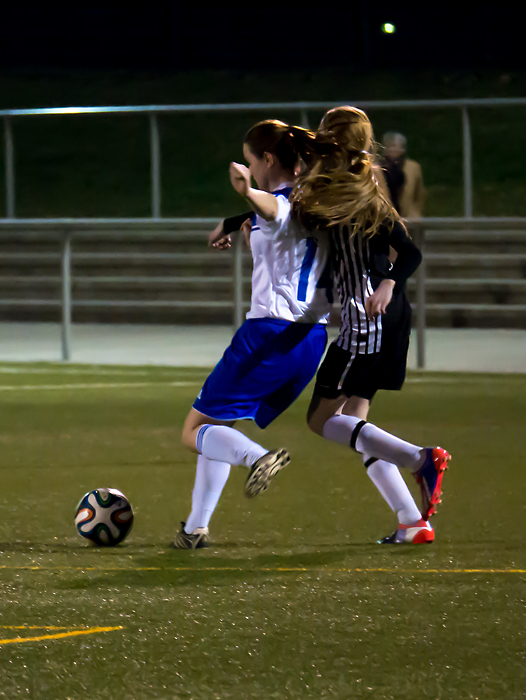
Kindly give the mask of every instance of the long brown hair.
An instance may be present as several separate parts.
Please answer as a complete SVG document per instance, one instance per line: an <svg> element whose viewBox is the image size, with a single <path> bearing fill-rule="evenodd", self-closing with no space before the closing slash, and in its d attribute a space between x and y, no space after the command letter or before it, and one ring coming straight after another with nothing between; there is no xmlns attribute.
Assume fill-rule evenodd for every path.
<svg viewBox="0 0 526 700"><path fill-rule="evenodd" d="M393 225L400 217L386 196L382 193L376 175L374 135L370 121L363 111L350 106L341 106L326 112L316 133L292 129L299 150L306 164L305 170L300 176L291 196L294 216L309 228L318 227L325 228L337 225L349 225L352 233L359 231L366 236L374 235L386 221Z"/></svg>

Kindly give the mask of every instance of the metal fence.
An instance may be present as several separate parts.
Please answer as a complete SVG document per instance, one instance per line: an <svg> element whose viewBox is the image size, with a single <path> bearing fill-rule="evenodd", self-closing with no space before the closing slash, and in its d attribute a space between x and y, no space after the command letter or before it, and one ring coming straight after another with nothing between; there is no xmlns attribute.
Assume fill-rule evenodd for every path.
<svg viewBox="0 0 526 700"><path fill-rule="evenodd" d="M125 106L89 107L77 107L0 110L0 115L4 123L5 177L6 218L14 218L16 213L15 146L12 125L13 120L58 115L103 114L149 114L151 205L152 218L161 218L161 147L157 116L163 114L223 113L230 112L262 111L273 114L285 111L297 111L300 122L304 125L309 125L309 111L330 109L343 102L249 103L225 104ZM350 103L364 110L439 109L459 110L462 118L463 183L464 191L464 217L473 217L472 143L470 121L470 108L494 108L510 106L526 106L526 98L482 98L478 99L415 100L381 101L359 101Z"/></svg>
<svg viewBox="0 0 526 700"><path fill-rule="evenodd" d="M72 246L75 242L103 232L110 239L117 234L142 237L155 232L171 237L181 236L181 227L197 225L215 226L216 219L191 219L163 218L161 211L161 147L157 117L161 114L174 114L261 111L272 114L297 109L301 124L308 125L310 111L328 109L342 103L328 102L296 102L292 103L259 103L104 107L79 107L35 109L0 110L0 116L4 122L6 218L0 220L0 232L10 232L27 239L44 234L56 236L61 245L61 294L59 299L44 301L36 299L30 300L36 305L46 303L60 306L62 315L62 359L68 361L71 355L70 333L72 313ZM12 126L13 120L59 115L98 114L119 114L124 113L143 113L149 115L150 146L151 219L16 219L15 146ZM462 117L464 218L424 219L415 230L420 247L425 247L425 231L431 227L439 231L451 229L493 231L512 226L520 229L522 238L526 229L526 219L505 219L473 218L472 149L469 109L483 107L526 106L526 98L505 99L433 100L415 100L352 102L362 109L386 110L409 109L459 109ZM425 367L426 264L420 267L416 277L416 318L418 367ZM233 298L231 303L235 327L240 325L244 314L242 245L240 237L233 250ZM209 300L205 302L171 301L168 305L215 304L227 307L231 302ZM0 299L0 306L10 302ZM519 311L526 310L521 304Z"/></svg>
<svg viewBox="0 0 526 700"><path fill-rule="evenodd" d="M110 241L119 237L128 240L147 239L153 236L174 240L198 239L203 245L203 252L190 254L189 264L219 253L206 248L203 228L210 229L216 225L217 219L64 219L0 220L0 235L7 234L28 242L28 247L23 255L30 255L30 244L47 237L57 242L60 250L60 295L50 299L27 298L21 299L0 298L0 308L10 305L40 308L45 305L60 309L62 321L62 361L68 361L71 356L71 327L73 306L99 306L114 307L126 305L136 308L172 308L185 307L230 310L234 328L242 324L249 297L242 292L246 281L243 263L244 256L242 236L238 236L231 251L232 296L230 300L217 300L212 287L209 296L200 300L133 300L129 301L92 299L74 300L72 292L73 277L72 260L75 245L95 238ZM416 273L414 301L417 348L417 367L425 368L426 289L431 282L426 273L426 262L433 258L426 254L426 240L448 237L461 243L492 241L496 243L513 239L526 248L526 218L428 218L414 223L413 234L424 255L424 261ZM492 262L509 264L510 256L515 259L526 259L526 254L500 252L491 256ZM217 282L208 277L172 277L169 282L196 282L206 287ZM153 277L127 278L115 278L136 284L138 289L157 280ZM463 304L466 309L502 311L503 305ZM485 251L466 254L475 265L488 256ZM526 313L526 304L517 304L506 308L513 312ZM495 280L472 278L468 283L495 283ZM35 262L42 260L46 253L35 252ZM513 280L500 280L499 285L513 284ZM462 260L462 255L453 254L452 261ZM446 279L440 282L447 288L452 282ZM444 310L452 305L442 304Z"/></svg>

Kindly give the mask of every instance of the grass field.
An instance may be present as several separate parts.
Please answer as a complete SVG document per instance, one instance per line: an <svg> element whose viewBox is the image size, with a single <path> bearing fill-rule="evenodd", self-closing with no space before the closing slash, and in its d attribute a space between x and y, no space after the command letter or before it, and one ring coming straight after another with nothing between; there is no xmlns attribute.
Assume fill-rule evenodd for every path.
<svg viewBox="0 0 526 700"><path fill-rule="evenodd" d="M211 525L213 548L196 552L172 551L167 546L189 509L195 459L180 447L179 434L183 419L206 373L200 369L58 367L47 365L0 365L1 424L0 429L0 697L96 699L112 697L177 699L276 698L472 699L487 700L523 698L526 681L526 599L524 419L526 412L526 376L412 374L402 393L379 396L370 418L387 429L420 444L442 444L454 456L444 482L446 497L434 521L437 537L433 546L381 547L375 541L394 529L393 517L369 481L358 457L307 432L304 423L308 392L265 433L248 424L246 432L270 447L288 445L294 460L266 494L249 502L241 496L245 471L234 469ZM73 522L75 504L86 491L102 486L117 487L129 496L136 514L134 529L124 545L106 550L91 549L77 536Z"/></svg>

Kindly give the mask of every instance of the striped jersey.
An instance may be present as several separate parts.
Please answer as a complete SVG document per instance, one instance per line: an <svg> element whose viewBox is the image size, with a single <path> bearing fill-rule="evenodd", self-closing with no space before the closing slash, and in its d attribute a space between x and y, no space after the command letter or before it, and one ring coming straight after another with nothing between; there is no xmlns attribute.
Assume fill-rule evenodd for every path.
<svg viewBox="0 0 526 700"><path fill-rule="evenodd" d="M318 240L291 218L291 206L288 198L292 189L284 184L272 193L277 199L278 211L275 221L267 221L259 216L253 215L250 242L253 262L251 307L246 319L263 318L272 318L309 323L326 323L332 302L332 283L330 273L330 238L324 235Z"/></svg>
<svg viewBox="0 0 526 700"><path fill-rule="evenodd" d="M370 240L358 234L350 237L347 225L332 228L331 236L333 272L340 299L341 309L341 318L340 331L336 344L353 355L380 352L382 325L380 316L373 321L367 318L365 311L366 300L374 292L370 273L371 263Z"/></svg>
<svg viewBox="0 0 526 700"><path fill-rule="evenodd" d="M374 236L365 238L358 232L352 236L348 226L333 227L330 232L333 273L341 304L341 317L340 332L335 344L343 349L350 352L352 356L379 352L382 338L382 317L370 320L366 317L365 306L367 300L377 288L382 279L393 279L396 283L394 294L402 293L406 281L417 268L422 259L420 251L413 243L400 223L396 222L393 227L383 225ZM392 265L389 259L390 246L398 252L396 262Z"/></svg>

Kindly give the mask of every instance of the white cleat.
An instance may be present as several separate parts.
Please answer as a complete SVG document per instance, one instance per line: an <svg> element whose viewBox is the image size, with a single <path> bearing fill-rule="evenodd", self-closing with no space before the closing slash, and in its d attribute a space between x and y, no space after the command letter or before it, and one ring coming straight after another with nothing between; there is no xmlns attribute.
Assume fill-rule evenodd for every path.
<svg viewBox="0 0 526 700"><path fill-rule="evenodd" d="M201 548L206 548L210 546L209 533L208 527L202 528L197 528L190 534L185 532L185 523L182 521L180 530L177 534L174 540L170 545L171 548L178 549L188 549L193 550Z"/></svg>
<svg viewBox="0 0 526 700"><path fill-rule="evenodd" d="M266 491L275 475L285 467L290 461L290 454L284 449L268 452L256 461L251 468L250 474L247 478L244 489L244 493L247 498L251 498L260 494Z"/></svg>

